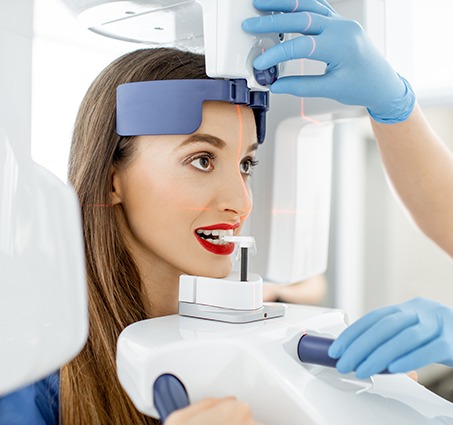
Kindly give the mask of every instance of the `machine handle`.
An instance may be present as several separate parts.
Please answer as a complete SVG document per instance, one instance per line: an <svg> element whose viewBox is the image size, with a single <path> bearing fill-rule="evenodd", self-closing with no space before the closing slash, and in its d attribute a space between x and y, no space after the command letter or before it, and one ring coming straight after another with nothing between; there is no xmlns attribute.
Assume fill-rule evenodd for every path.
<svg viewBox="0 0 453 425"><path fill-rule="evenodd" d="M153 387L153 398L154 404L159 414L161 422L164 423L168 416L174 411L188 406L190 402L186 389L182 382L173 374L166 373L159 376L155 381Z"/></svg>
<svg viewBox="0 0 453 425"><path fill-rule="evenodd" d="M337 359L331 358L328 354L328 349L334 340L329 338L315 336L304 334L300 339L298 345L298 356L300 361L304 363L308 363L331 367L335 367L336 365Z"/></svg>
<svg viewBox="0 0 453 425"><path fill-rule="evenodd" d="M314 364L331 367L335 367L338 360L333 358L328 355L328 350L334 339L304 334L299 340L297 349L298 351L298 357L301 362ZM386 369L380 372L380 374L387 374L390 372Z"/></svg>

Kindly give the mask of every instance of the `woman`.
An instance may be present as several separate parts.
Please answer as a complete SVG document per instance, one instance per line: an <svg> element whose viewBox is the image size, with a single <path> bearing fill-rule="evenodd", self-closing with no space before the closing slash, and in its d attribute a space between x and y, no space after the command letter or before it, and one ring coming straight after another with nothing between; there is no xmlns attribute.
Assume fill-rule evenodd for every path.
<svg viewBox="0 0 453 425"><path fill-rule="evenodd" d="M115 370L115 347L120 332L131 323L147 318L177 313L179 275L183 273L218 277L228 276L231 268L228 252L213 251L214 241L206 237L206 230L227 227L238 234L252 207L248 180L255 162L256 130L253 112L249 107L233 105L225 102L204 102L201 127L191 135L172 135L121 137L115 132L115 90L121 84L129 82L176 79L206 79L204 57L174 50L163 49L151 50L146 49L124 55L105 69L92 85L83 101L76 121L69 163L69 179L79 196L82 212L86 252L89 299L90 333L86 346L79 356L61 370L60 397L63 424L112 424L153 423L135 409L119 384ZM248 409L233 399L208 400L169 419L167 424L192 423L235 423L254 424Z"/></svg>
<svg viewBox="0 0 453 425"><path fill-rule="evenodd" d="M249 106L217 101L203 102L201 125L193 134L121 136L116 133L116 88L124 83L160 80L206 79L204 57L171 49L143 49L124 55L108 66L91 85L81 105L75 125L69 163L69 179L76 191L81 205L86 254L90 328L88 340L82 352L61 370L58 374L31 387L33 394L26 393L30 388L18 392L28 402L20 404L30 415L20 423L21 412L17 412L18 423L54 424L59 422L65 425L85 424L151 424L160 422L139 413L123 390L116 375L116 343L120 332L131 323L148 318L177 313L179 275L186 274L225 277L231 270L229 255L234 247L218 240L219 231L238 234L252 207L252 201L248 182L255 162L254 157L257 146L257 130L253 111ZM255 424L249 407L233 398L206 399L171 415L165 423L169 425ZM157 99L148 112L156 114L161 105Z"/></svg>

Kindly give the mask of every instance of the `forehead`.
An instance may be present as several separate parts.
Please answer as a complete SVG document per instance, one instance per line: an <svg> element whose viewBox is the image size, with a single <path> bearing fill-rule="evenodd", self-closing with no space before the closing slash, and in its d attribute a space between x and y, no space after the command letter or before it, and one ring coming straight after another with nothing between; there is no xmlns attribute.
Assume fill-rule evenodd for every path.
<svg viewBox="0 0 453 425"><path fill-rule="evenodd" d="M203 103L202 116L202 124L196 132L209 133L213 131L219 134L215 134L224 138L230 133L235 134L240 132L245 141L256 142L256 127L253 112L250 107L243 105L235 105L225 102L209 101Z"/></svg>

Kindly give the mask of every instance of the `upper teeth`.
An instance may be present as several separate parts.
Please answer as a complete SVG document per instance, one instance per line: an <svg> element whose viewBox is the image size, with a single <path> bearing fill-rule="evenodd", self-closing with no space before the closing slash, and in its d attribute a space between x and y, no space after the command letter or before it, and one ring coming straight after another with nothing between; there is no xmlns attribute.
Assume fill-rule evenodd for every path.
<svg viewBox="0 0 453 425"><path fill-rule="evenodd" d="M207 241L218 244L220 242L225 242L221 239L225 236L233 236L233 231L232 229L226 230L222 230L218 229L212 230L198 229L197 232L199 235L210 236L214 236L217 238L215 239L209 238L205 238Z"/></svg>

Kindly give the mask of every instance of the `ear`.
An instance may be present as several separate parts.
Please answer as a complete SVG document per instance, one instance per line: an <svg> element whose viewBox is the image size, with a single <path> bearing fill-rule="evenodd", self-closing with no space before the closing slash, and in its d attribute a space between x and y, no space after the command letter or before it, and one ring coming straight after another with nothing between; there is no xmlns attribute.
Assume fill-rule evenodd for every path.
<svg viewBox="0 0 453 425"><path fill-rule="evenodd" d="M112 167L111 172L111 203L112 205L116 205L122 202L121 189L121 185L120 172L114 167Z"/></svg>

